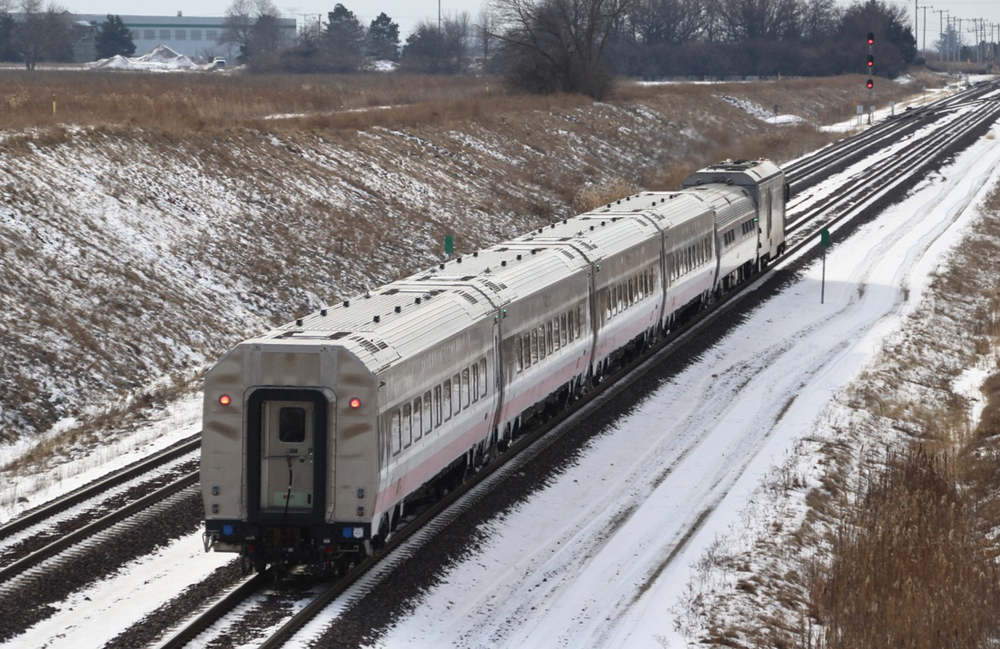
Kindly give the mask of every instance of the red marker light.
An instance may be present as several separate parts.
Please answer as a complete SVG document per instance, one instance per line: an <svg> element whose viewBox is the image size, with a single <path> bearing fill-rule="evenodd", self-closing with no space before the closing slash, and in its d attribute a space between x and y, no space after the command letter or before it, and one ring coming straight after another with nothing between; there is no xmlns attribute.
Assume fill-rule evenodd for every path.
<svg viewBox="0 0 1000 649"><path fill-rule="evenodd" d="M231 401L230 395L224 394L219 397L219 403L224 406L226 406L230 405Z"/></svg>
<svg viewBox="0 0 1000 649"><path fill-rule="evenodd" d="M356 409L360 407L361 403L360 399L356 398L352 398L349 402L349 404L352 409Z"/></svg>

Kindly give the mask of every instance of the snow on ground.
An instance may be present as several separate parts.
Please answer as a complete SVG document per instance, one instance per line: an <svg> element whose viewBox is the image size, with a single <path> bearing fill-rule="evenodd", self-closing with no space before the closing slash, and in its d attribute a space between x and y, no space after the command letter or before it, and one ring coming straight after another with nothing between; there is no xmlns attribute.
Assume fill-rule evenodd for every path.
<svg viewBox="0 0 1000 649"><path fill-rule="evenodd" d="M178 53L167 46L160 44L145 54L138 57L126 57L119 55L97 61L86 66L90 69L107 70L149 71L166 72L200 70L212 68L211 64L204 66L195 63L188 57Z"/></svg>
<svg viewBox="0 0 1000 649"><path fill-rule="evenodd" d="M0 525L23 511L67 493L152 454L200 431L202 408L200 392L172 404L170 409L147 425L133 432L109 440L97 449L80 449L81 459L59 464L47 472L19 476L14 480L0 482ZM22 455L36 445L37 440L25 438L14 444L0 446L0 467ZM74 425L68 418L63 424L46 433L46 437L55 437L65 427Z"/></svg>
<svg viewBox="0 0 1000 649"><path fill-rule="evenodd" d="M549 487L489 527L489 541L457 565L389 634L374 645L378 647L619 647L633 649L689 646L681 616L700 562L720 537L768 534L743 516L764 479L794 453L798 440L831 431L829 401L859 373L917 303L930 277L976 216L975 204L1000 178L1000 146L995 139L983 139L942 172L942 178L923 184L913 195L827 253L825 303L820 305L820 263L813 264L795 284L767 303L696 364L666 384L634 412L596 440L578 462Z"/></svg>
<svg viewBox="0 0 1000 649"><path fill-rule="evenodd" d="M76 649L80 647L100 647L114 638L136 621L153 612L172 597L209 576L213 571L232 560L232 554L204 553L199 532L177 539L157 552L130 564L127 569L106 578L75 594L69 599L56 605L59 611L12 641L21 647L44 647L48 649Z"/></svg>

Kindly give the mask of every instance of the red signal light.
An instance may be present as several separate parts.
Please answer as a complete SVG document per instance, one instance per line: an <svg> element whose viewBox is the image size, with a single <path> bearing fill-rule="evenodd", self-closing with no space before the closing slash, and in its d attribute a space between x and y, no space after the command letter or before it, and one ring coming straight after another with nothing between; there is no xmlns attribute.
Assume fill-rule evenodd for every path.
<svg viewBox="0 0 1000 649"><path fill-rule="evenodd" d="M869 31L867 38L867 44L869 45L873 45L874 43L874 34L870 32Z"/></svg>
<svg viewBox="0 0 1000 649"><path fill-rule="evenodd" d="M870 78L867 82L866 86L868 89L872 89L873 87L873 82Z"/></svg>
<svg viewBox="0 0 1000 649"><path fill-rule="evenodd" d="M361 402L360 399L356 398L352 398L349 402L350 408L355 409L359 408L361 406Z"/></svg>
<svg viewBox="0 0 1000 649"><path fill-rule="evenodd" d="M229 395L225 394L224 394L219 397L219 403L223 406L227 406L231 404L231 399Z"/></svg>
<svg viewBox="0 0 1000 649"><path fill-rule="evenodd" d="M872 68L874 64L874 59L872 55L868 55L867 60L867 67Z"/></svg>

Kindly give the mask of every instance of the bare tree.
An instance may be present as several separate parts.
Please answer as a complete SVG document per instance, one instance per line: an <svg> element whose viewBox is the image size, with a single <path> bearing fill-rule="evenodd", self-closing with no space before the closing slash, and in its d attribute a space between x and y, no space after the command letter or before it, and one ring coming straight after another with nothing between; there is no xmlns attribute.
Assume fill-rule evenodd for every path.
<svg viewBox="0 0 1000 649"><path fill-rule="evenodd" d="M238 47L241 53L241 58L248 58L254 45L252 41L256 39L261 46L257 52L270 51L263 48L272 42L277 42L277 18L281 15L275 4L270 0L233 0L227 9L223 23L223 29L218 41L219 45L234 45ZM262 17L268 17L260 28L255 29ZM268 31L269 26L275 33L274 38Z"/></svg>
<svg viewBox="0 0 1000 649"><path fill-rule="evenodd" d="M799 36L800 10L801 6L797 0L722 0L719 4L721 26L726 39L732 42L744 42L764 40L777 40L793 38Z"/></svg>
<svg viewBox="0 0 1000 649"><path fill-rule="evenodd" d="M497 37L502 44L503 64L508 81L512 86L536 92L578 92L597 97L608 95L613 85L613 79L606 56L606 49L613 33L628 9L630 0L494 0L495 14L498 18Z"/></svg>
<svg viewBox="0 0 1000 649"><path fill-rule="evenodd" d="M42 12L43 6L42 0L18 0L17 7L18 11L21 15L21 21L17 24L14 34L14 43L15 49L23 58L26 69L33 70L41 57L45 40L45 20Z"/></svg>
<svg viewBox="0 0 1000 649"><path fill-rule="evenodd" d="M488 67L488 63L496 41L495 30L496 32L496 20L493 14L488 7L484 6L481 10L479 16L479 21L475 28L476 37L483 57L483 64L484 68Z"/></svg>

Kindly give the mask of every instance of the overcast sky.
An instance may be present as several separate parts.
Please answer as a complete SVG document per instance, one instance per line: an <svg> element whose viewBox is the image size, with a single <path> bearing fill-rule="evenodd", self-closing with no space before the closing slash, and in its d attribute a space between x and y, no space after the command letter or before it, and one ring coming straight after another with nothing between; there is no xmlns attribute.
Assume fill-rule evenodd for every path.
<svg viewBox="0 0 1000 649"><path fill-rule="evenodd" d="M174 16L179 10L186 16L223 16L232 0L54 0L55 4L76 13L101 14ZM437 21L439 0L340 0L366 26L383 11L401 26L401 40L422 20ZM942 15L935 10L947 10L949 16L963 18L964 43L974 42L971 19L984 18L989 22L1000 24L1000 0L919 0L920 6L934 6L926 11L927 21L926 42L929 49L937 39ZM293 17L300 21L317 19L333 9L338 0L273 0L285 17ZM476 22L481 9L486 3L482 0L440 0L441 13L447 15L468 12L473 22ZM917 40L923 46L924 29L923 24L925 11L920 10ZM907 9L907 15L912 18L914 5L912 1L899 3ZM837 0L837 5L844 6L851 4L850 0Z"/></svg>

